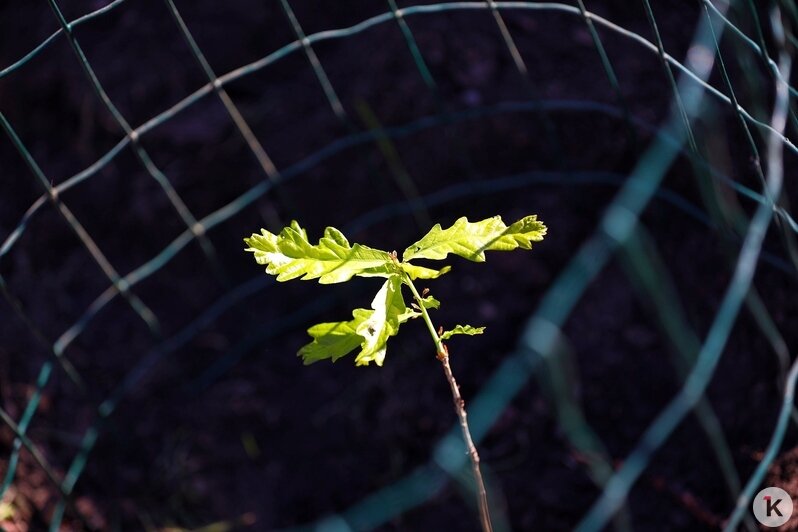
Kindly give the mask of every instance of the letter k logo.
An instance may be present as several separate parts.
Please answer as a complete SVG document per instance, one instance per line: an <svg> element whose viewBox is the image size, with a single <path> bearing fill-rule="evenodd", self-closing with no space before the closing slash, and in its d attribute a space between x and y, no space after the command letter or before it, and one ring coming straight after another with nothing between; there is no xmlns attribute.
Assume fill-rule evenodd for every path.
<svg viewBox="0 0 798 532"><path fill-rule="evenodd" d="M761 490L751 501L754 517L764 526L770 528L775 528L783 525L788 522L793 515L794 507L794 502L790 495L783 489L776 487L768 487Z"/></svg>
<svg viewBox="0 0 798 532"><path fill-rule="evenodd" d="M773 503L771 495L765 495L764 499L766 503L766 516L770 518L775 511L776 516L782 517L783 515L777 506L782 502L782 499L778 499Z"/></svg>

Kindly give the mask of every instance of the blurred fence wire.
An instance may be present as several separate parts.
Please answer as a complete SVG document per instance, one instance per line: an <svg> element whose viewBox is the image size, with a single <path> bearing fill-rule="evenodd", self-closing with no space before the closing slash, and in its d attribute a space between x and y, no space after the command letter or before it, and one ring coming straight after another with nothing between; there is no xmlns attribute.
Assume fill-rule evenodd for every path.
<svg viewBox="0 0 798 532"><path fill-rule="evenodd" d="M47 0L60 28L18 61L0 70L0 79L10 76L60 39L66 39L100 103L111 113L123 138L94 164L53 186L6 116L0 113L0 125L43 192L0 246L0 262L11 253L33 219L48 205L53 205L107 278L109 285L85 310L84 314L55 339L47 338L0 275L0 289L18 318L53 356L42 365L34 389L20 418L15 420L0 408L0 419L16 436L0 490L0 500L14 483L21 451L27 449L62 497L48 526L58 531L67 511L84 520L74 502L76 485L105 426L119 404L151 370L220 317L273 284L263 275L233 287L213 244L213 229L273 193L292 203L280 186L352 146L374 143L390 154L390 141L424 130L491 115L531 113L550 125L552 110L603 113L627 123L630 140L637 143L642 132L652 139L629 176L585 171L528 172L489 181L470 180L425 197L405 181L405 199L395 204L380 206L350 223L348 230L356 230L401 214L424 214L416 220L428 220L427 208L459 198L547 183L565 186L594 182L618 189L591 237L578 249L529 318L516 350L508 355L468 405L474 439L479 443L516 395L537 375L547 380L568 442L589 457L590 476L603 491L579 524L579 530L600 530L622 512L629 491L668 436L694 411L715 454L730 497L729 531L744 521L749 501L776 455L791 419L798 364L789 368L790 352L751 285L758 262L795 274L795 253L788 260L762 250L763 240L771 224L793 246L798 225L780 200L784 150L798 152L784 130L796 121L795 100L798 90L789 84L794 37L788 28L798 23L793 1L773 2L767 20L755 19L753 38L731 20L731 8L758 14L754 2L702 1L691 44L683 60L667 52L648 0L643 0L654 41L589 11L585 3L470 1L401 7L389 0L383 12L350 27L306 34L288 0L279 0L297 39L258 60L220 75L212 69L173 0L164 0L176 27L207 78L207 83L159 114L134 128L114 105L80 45L80 26L102 23L102 16L126 3L120 0L68 22L56 0ZM561 359L569 347L562 329L581 297L609 261L617 255L621 258L632 281L654 304L657 317L681 359L682 388L652 422L630 454L615 468L568 391ZM737 211L744 229L728 286L708 333L702 338L683 320L679 300L668 291L670 274L638 221L653 199L664 201L711 228L730 224L715 211L699 208L660 184L678 156L686 156L706 186L726 188L758 205L751 218ZM70 346L114 299L122 298L158 342L96 408L95 420L83 436L77 453L64 474L57 473L27 434L54 371L63 370L76 387L89 384L69 361ZM261 169L264 178L234 200L201 218L194 215L140 142L149 132L208 97L218 98ZM320 42L342 39L387 24L397 24L420 77L436 101L437 114L397 127L359 130L341 102L313 46ZM784 400L767 450L755 472L747 480L739 477L713 409L704 396L737 316L747 305L784 368ZM149 260L123 275L116 269L62 198L65 192L84 186L128 147L160 187L185 229ZM304 54L333 112L350 133L290 166L278 169L224 88L232 82L251 75L292 54ZM495 21L503 45L528 92L529 100L454 112L443 98L412 30L415 18L460 11L480 11ZM525 61L503 17L517 11L555 12L581 18L618 103L614 105L565 100L544 100L537 95ZM372 529L431 499L450 478L460 479L467 454L456 426L433 450L428 463L335 516L322 516L306 528L328 531ZM137 285L155 274L195 241L228 291L174 336L162 337L157 316L137 294ZM599 30L622 37L660 61L672 89L671 114L659 128L632 116ZM749 143L763 189L758 191L732 180L703 158L697 147L696 123L709 99L733 111ZM771 77L773 108L769 122L746 110L733 90L728 69L737 59L721 55L721 42L732 41L757 59ZM332 303L320 299L251 336L243 339L193 384L203 388L253 346L289 327L302 324ZM453 138L455 156L468 160L469 153ZM561 149L556 133L551 133L552 157ZM772 59L764 35L775 40L777 53ZM719 73L722 86L709 83L712 73Z"/></svg>

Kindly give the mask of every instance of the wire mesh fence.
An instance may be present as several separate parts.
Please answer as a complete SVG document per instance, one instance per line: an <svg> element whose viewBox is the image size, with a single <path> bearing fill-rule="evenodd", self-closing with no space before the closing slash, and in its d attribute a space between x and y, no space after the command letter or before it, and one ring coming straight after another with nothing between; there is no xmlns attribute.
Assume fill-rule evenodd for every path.
<svg viewBox="0 0 798 532"><path fill-rule="evenodd" d="M135 451L111 452L137 427L134 413L115 421L127 401L157 409L160 401L184 402L190 410L189 397L216 393L243 362L272 345L297 345L298 331L358 291L338 292L325 299L272 287L272 280L242 265L240 238L260 224L273 228L302 215L356 235L389 234L396 242L458 209L483 208L567 210L551 224L551 239L558 239L558 223L590 206L589 229L572 229L554 276L538 279L513 312L528 317L515 328L504 328L504 344L482 344L496 356L471 360L467 400L475 441L496 447L495 429L520 409L515 403L537 378L561 446L587 480L579 499L591 505L545 522L545 528L653 528L665 506L629 498L655 458L688 419L712 463L715 509L707 516L685 502L680 511L714 527L752 527L748 505L777 457L791 426L796 369L790 351L796 320L789 296L798 262L785 165L798 151L789 136L797 131L790 59L798 15L793 2L689 2L679 8L642 0L624 24L599 15L581 0L575 4L532 2L387 3L339 16L347 23L320 27L311 8L280 0L262 23L285 45L245 63L237 57L221 59L192 30L192 5L165 0L161 10L148 6L146 19L185 42L180 57L194 68L193 86L150 115L106 88L107 66L91 57L104 35L90 35L85 48L82 34L119 16L116 29L143 6L118 0L71 19L57 0L47 0L55 31L0 69L0 94L13 94L16 77L35 69L54 48L63 69L80 72L84 105L103 130L81 141L103 151L74 173L53 162L51 139L31 138L25 109L13 96L0 99L0 122L8 140L2 154L5 192L39 189L19 216L11 206L4 219L0 269L8 364L35 358L37 371L9 370L0 415L10 442L0 490L5 525L27 513L13 497L20 479L43 474L46 498L32 527L101 529L203 525L203 517L165 503L159 515L146 513L160 494L135 497L123 511L115 505L98 512L91 501L112 477L131 475L130 484L147 483L123 463ZM613 405L612 391L591 380L591 358L575 355L579 303L618 265L618 283L642 300L676 379L628 430L626 445L607 445L606 427L594 429L595 410L582 393ZM436 499L450 482L468 493L467 457L456 426L392 474L377 484L365 480L299 519L262 507L263 515L229 515L226 508L208 510L208 519L226 519L228 527L364 530L386 526ZM730 407L707 394L743 312L745 345L759 347L733 359L778 369L771 389L783 399L758 415L768 429L750 441L729 432ZM675 257L661 241L663 227L681 231L686 220L719 249L707 314L696 318L693 296L676 288L695 256ZM395 48L381 54L376 44L394 34L413 70L391 78L390 83L413 79L379 110L403 119L387 125L359 90L344 85L350 73L394 60ZM512 73L487 103L473 88L457 94L438 66L458 60L472 66L485 49L503 58ZM535 132L517 142L530 158L501 176L492 171L496 154L483 136L502 135L501 124L520 116ZM490 472L497 528L530 528L502 498L503 475ZM290 78L271 125L251 102L278 96L257 92L281 77ZM315 391L314 399L344 395L326 419L375 394L352 387ZM292 360L278 347L258 363L268 375L263 386L276 386ZM79 279L38 284L23 272L44 261ZM455 16L484 29L477 44L459 55ZM262 454L251 431L218 424L209 441L234 431L250 459ZM541 60L550 57L566 85L573 74L585 86L548 88ZM435 152L460 171L441 180L418 179L448 166L418 166ZM195 130L198 140L184 140L192 153L163 153L160 143ZM594 68L579 78L556 58L566 50ZM596 165L607 146L618 147L634 164ZM178 443L158 445L159 460L175 463L186 450ZM196 156L214 178L186 174L179 160ZM142 223L129 198L132 188L156 215ZM287 403L252 406L298 418L309 413L304 406L293 413ZM348 42L356 54L330 68L327 59ZM313 96L295 105L288 100L297 86L313 87ZM572 30L580 45L544 27L555 22ZM221 124L222 138L204 134L203 120ZM546 34L560 49L535 49L538 34ZM105 439L101 464L81 483ZM335 439L329 452L339 457L352 450ZM646 68L636 71L628 65L627 47ZM641 102L638 84L660 92ZM2 25L15 24L14 8L6 7ZM314 387L317 373L289 385ZM198 427L197 420L168 419L161 422ZM596 2L595 10L617 13L611 2ZM79 250L81 256L72 266L58 262ZM763 444L754 460L741 448ZM324 173L324 166L353 173L347 176ZM68 241L57 245L44 236L52 232ZM483 310L510 320L511 310ZM240 164L242 176L219 176ZM652 78L623 79L630 70ZM136 525L113 514L136 514ZM150 403L134 402L135 394L147 393ZM749 366L725 368L724 378ZM30 379L22 393L9 386ZM562 507L542 496L541 507ZM527 485L522 497L541 495ZM382 443L401 447L395 435Z"/></svg>

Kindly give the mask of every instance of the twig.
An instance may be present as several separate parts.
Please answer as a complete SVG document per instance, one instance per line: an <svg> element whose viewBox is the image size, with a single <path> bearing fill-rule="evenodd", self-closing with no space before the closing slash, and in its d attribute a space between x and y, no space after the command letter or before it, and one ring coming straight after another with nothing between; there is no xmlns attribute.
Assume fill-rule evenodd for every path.
<svg viewBox="0 0 798 532"><path fill-rule="evenodd" d="M487 493L481 472L479 454L473 442L468 424L465 403L460 393L458 385L453 375L449 361L448 350L444 344L444 351L438 354L438 358L443 366L444 372L451 388L455 410L459 419L463 436L471 462L475 481L478 500L480 517L483 530L487 532L492 530L487 497Z"/></svg>
<svg viewBox="0 0 798 532"><path fill-rule="evenodd" d="M493 528L490 517L487 493L481 472L479 455L472 438L467 419L465 404L450 366L448 348L441 340L424 305L421 297L409 276L405 276L405 280L418 304L419 309L436 346L437 356L442 365L445 375L450 386L455 410L459 420L463 437L471 463L475 482L481 526L484 532L492 532Z"/></svg>

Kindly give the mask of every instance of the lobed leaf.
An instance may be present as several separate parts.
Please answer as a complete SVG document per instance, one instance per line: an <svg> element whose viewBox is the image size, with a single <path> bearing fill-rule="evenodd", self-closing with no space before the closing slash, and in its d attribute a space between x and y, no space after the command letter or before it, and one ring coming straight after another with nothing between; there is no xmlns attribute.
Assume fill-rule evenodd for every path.
<svg viewBox="0 0 798 532"><path fill-rule="evenodd" d="M440 260L452 253L476 262L484 262L485 258L484 251L507 251L517 249L531 249L532 242L541 241L546 233L547 227L538 220L536 215L529 215L507 227L499 215L477 222L469 222L466 217L460 217L450 228L442 229L438 223L420 240L406 249L403 254L403 261L421 258Z"/></svg>
<svg viewBox="0 0 798 532"><path fill-rule="evenodd" d="M398 274L388 278L376 295L371 305L372 311L356 328L357 333L364 338L361 351L357 356L355 360L356 365L366 365L373 361L380 367L383 363L387 348L388 338L397 334L400 323L400 318L407 310L401 291L402 282Z"/></svg>
<svg viewBox="0 0 798 532"><path fill-rule="evenodd" d="M320 284L328 284L346 282L354 276L375 277L388 277L398 272L398 267L390 253L358 244L351 245L340 231L332 227L327 227L317 245L310 244L305 230L295 221L290 224L277 235L261 228L261 234L254 234L244 240L249 247L245 250L253 253L257 263L267 266L266 273L277 276L278 281L286 281L297 278L304 280L318 279Z"/></svg>
<svg viewBox="0 0 798 532"><path fill-rule="evenodd" d="M306 365L330 358L333 362L360 347L361 351L355 358L356 365L367 365L373 361L379 366L383 364L387 348L387 340L398 332L400 324L413 317L414 311L406 307L401 292L401 278L397 275L393 275L384 283L372 302L371 309L354 309L352 321L323 323L312 326L308 331L314 341L302 347L298 353Z"/></svg>
<svg viewBox="0 0 798 532"><path fill-rule="evenodd" d="M420 311L411 308L407 308L405 312L400 316L400 323L403 323L411 319L417 318L423 315ZM427 309L438 309L440 306L440 301L432 296L430 296L421 299L422 306Z"/></svg>
<svg viewBox="0 0 798 532"><path fill-rule="evenodd" d="M420 279L433 279L437 278L451 270L451 266L445 266L439 270L419 266L404 262L402 262L401 267L413 280Z"/></svg>
<svg viewBox="0 0 798 532"><path fill-rule="evenodd" d="M361 345L363 338L357 334L356 329L361 320L357 318L349 321L343 322L320 323L309 328L307 332L314 339L311 343L304 345L297 354L302 358L305 365L330 358L334 362L352 351Z"/></svg>
<svg viewBox="0 0 798 532"><path fill-rule="evenodd" d="M447 340L455 335L470 335L470 336L482 334L486 327L475 327L468 325L456 325L453 329L445 331L439 336L442 341Z"/></svg>
<svg viewBox="0 0 798 532"><path fill-rule="evenodd" d="M421 299L421 303L424 308L429 309L436 309L440 308L440 301L432 296L428 296Z"/></svg>

